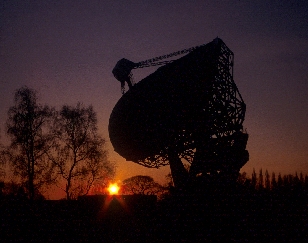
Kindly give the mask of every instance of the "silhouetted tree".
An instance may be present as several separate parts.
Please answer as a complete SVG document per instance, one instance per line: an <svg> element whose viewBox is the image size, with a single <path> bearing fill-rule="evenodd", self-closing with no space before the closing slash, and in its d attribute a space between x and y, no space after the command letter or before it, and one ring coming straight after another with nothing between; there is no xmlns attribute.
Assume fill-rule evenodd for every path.
<svg viewBox="0 0 308 243"><path fill-rule="evenodd" d="M237 179L237 183L241 185L245 185L248 178L247 177L247 173L245 172L241 172L243 173L239 173L239 175Z"/></svg>
<svg viewBox="0 0 308 243"><path fill-rule="evenodd" d="M53 182L53 167L45 155L45 151L48 150L50 143L50 134L48 134L48 126L50 123L53 112L51 108L46 105L44 106L38 103L38 99L36 91L26 87L22 87L15 92L14 100L15 104L8 110L7 132L11 139L9 151L10 155L10 161L13 166L14 173L20 177L22 183L26 184L27 193L30 199L34 199L35 191L37 191L45 185L48 185Z"/></svg>
<svg viewBox="0 0 308 243"><path fill-rule="evenodd" d="M304 189L307 193L308 196L308 175L305 175L304 180Z"/></svg>
<svg viewBox="0 0 308 243"><path fill-rule="evenodd" d="M168 188L174 187L174 185L171 173L169 173L165 176L166 182L166 187L170 187Z"/></svg>
<svg viewBox="0 0 308 243"><path fill-rule="evenodd" d="M270 180L270 176L267 169L265 172L265 182L264 180L265 186L265 188L268 192L271 188Z"/></svg>
<svg viewBox="0 0 308 243"><path fill-rule="evenodd" d="M304 177L302 172L300 172L300 174L299 179L302 186L304 185Z"/></svg>
<svg viewBox="0 0 308 243"><path fill-rule="evenodd" d="M12 181L10 182L3 183L3 193L4 197L12 199L12 198L17 199L23 199L27 198L26 192L25 191L25 187L21 184L19 184L15 182Z"/></svg>
<svg viewBox="0 0 308 243"><path fill-rule="evenodd" d="M277 185L276 176L274 172L272 173L271 182L271 187L272 189L276 189L277 187Z"/></svg>
<svg viewBox="0 0 308 243"><path fill-rule="evenodd" d="M283 182L281 174L279 172L278 176L277 183L278 188L282 188L283 184Z"/></svg>
<svg viewBox="0 0 308 243"><path fill-rule="evenodd" d="M257 184L257 177L254 167L253 169L251 181L251 184L252 188L256 188Z"/></svg>
<svg viewBox="0 0 308 243"><path fill-rule="evenodd" d="M138 175L127 179L123 180L123 184L122 189L124 194L129 194L150 195L157 195L164 192L165 188L160 185L159 183L155 182L153 178L149 176Z"/></svg>
<svg viewBox="0 0 308 243"><path fill-rule="evenodd" d="M4 181L0 181L0 198L1 200L4 196L4 185L5 185Z"/></svg>
<svg viewBox="0 0 308 243"><path fill-rule="evenodd" d="M291 177L288 175L284 175L282 178L283 184L282 182L284 190L291 188L290 187L291 181Z"/></svg>
<svg viewBox="0 0 308 243"><path fill-rule="evenodd" d="M280 199L284 198L290 200L302 200L303 198L307 198L308 193L308 176L306 175L304 176L302 172L298 175L296 171L295 175L289 174L282 176L279 172L277 180L276 175L273 171L271 177L267 170L266 170L263 178L263 174L262 169L260 169L259 176L256 175L255 170L253 170L252 177L251 179L247 178L245 184L252 188L256 192L261 191L265 188L268 196L279 196ZM239 175L237 183L241 185L245 177L245 172ZM264 196L264 193L258 194L258 193L254 195Z"/></svg>
<svg viewBox="0 0 308 243"><path fill-rule="evenodd" d="M258 180L257 184L258 190L262 190L264 187L264 182L262 169L260 169L259 173Z"/></svg>
<svg viewBox="0 0 308 243"><path fill-rule="evenodd" d="M6 151L4 147L0 144L0 178L4 177L5 175L5 171L4 167L6 163L5 154L6 156Z"/></svg>
<svg viewBox="0 0 308 243"><path fill-rule="evenodd" d="M296 171L294 176L292 176L292 179L291 190L296 193L300 191L301 187L300 182L298 175L298 174Z"/></svg>
<svg viewBox="0 0 308 243"><path fill-rule="evenodd" d="M53 131L55 138L53 146L53 152L48 154L50 159L56 167L59 174L65 181L66 184L64 189L67 199L73 199L81 195L87 195L92 185L99 180L103 180L107 178L111 178L114 174L115 167L112 163L108 161L107 154L107 150L104 149L105 141L98 133L97 126L97 118L92 106L85 108L79 102L75 107L67 106L63 106L61 110L57 115L54 122Z"/></svg>

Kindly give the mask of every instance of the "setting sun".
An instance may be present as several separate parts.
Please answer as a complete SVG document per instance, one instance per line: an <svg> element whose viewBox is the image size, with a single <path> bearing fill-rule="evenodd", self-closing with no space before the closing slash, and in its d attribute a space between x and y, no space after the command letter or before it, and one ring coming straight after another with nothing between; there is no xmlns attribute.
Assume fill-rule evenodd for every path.
<svg viewBox="0 0 308 243"><path fill-rule="evenodd" d="M112 195L117 195L120 188L119 187L115 182L114 184L110 184L108 188L109 194Z"/></svg>

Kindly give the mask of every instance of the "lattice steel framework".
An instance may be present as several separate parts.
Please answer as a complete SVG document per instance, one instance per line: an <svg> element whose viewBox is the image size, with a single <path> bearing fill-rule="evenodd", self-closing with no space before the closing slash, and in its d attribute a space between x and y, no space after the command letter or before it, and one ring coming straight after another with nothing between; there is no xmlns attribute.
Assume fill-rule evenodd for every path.
<svg viewBox="0 0 308 243"><path fill-rule="evenodd" d="M192 164L192 173L196 174L201 172L222 171L232 163L237 169L248 161L248 154L245 149L248 136L242 132L246 106L233 79L233 71L234 55L221 39L217 38L211 42L193 49L188 54L161 67L155 72L142 80L122 96L114 108L110 117L109 128L110 138L115 150L126 159L147 167L156 168L170 164L171 153Z"/></svg>

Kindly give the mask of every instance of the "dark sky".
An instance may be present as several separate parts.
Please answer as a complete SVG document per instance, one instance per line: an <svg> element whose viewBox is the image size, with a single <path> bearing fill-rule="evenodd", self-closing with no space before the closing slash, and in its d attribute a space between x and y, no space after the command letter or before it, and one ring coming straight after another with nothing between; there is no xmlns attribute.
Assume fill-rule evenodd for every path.
<svg viewBox="0 0 308 243"><path fill-rule="evenodd" d="M251 172L253 168L285 173L308 172L308 67L308 1L295 0L233 1L183 1L161 0L152 1L136 0L132 1L64 0L58 1L50 0L0 0L0 118L1 140L4 144L7 138L4 133L8 107L13 106L13 96L15 90L25 85L39 91L41 102L58 108L65 104L74 105L79 101L87 105L92 104L98 115L100 132L108 140L108 121L112 109L121 95L119 82L115 80L111 71L118 60L124 57L136 62L172 52L210 42L218 35L235 54L234 79L247 106L246 118L244 125L249 134L248 149L250 153L250 161L243 167L243 171ZM118 162L117 179L123 179L138 174L147 174L162 181L169 170L166 166L163 170L149 169L126 161L114 152L109 141L110 160ZM133 72L137 80L154 70L138 69Z"/></svg>

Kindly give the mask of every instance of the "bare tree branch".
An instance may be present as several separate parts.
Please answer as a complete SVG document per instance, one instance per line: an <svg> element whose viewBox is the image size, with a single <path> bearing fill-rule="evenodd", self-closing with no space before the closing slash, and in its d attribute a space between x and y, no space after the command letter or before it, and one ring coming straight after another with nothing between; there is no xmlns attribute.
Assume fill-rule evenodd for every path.
<svg viewBox="0 0 308 243"><path fill-rule="evenodd" d="M79 102L75 107L65 106L58 112L54 122L54 133L56 138L53 147L53 151L49 155L50 159L58 169L58 172L66 184L65 191L67 199L73 199L80 195L83 195L88 193L93 183L106 177L112 177L114 173L114 166L107 160L107 151L104 149L105 141L97 132L97 123L96 114L91 106L85 108Z"/></svg>

